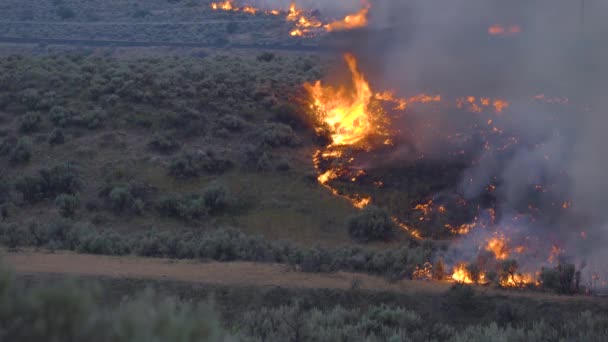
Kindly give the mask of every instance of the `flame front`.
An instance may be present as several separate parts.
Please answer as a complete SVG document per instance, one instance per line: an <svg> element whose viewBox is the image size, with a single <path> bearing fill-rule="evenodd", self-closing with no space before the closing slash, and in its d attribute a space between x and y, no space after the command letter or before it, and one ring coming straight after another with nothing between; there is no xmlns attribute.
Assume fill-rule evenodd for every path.
<svg viewBox="0 0 608 342"><path fill-rule="evenodd" d="M460 263L455 266L452 275L452 280L460 283L469 284L482 284L486 283L486 276L484 272L480 272L475 276L468 270L465 263Z"/></svg>
<svg viewBox="0 0 608 342"><path fill-rule="evenodd" d="M294 28L290 30L289 34L293 37L308 37L313 36L320 31L329 32L355 29L367 26L368 22L367 18L370 7L369 2L364 2L363 6L357 13L346 15L343 19L327 23L322 21L313 14L313 11L301 9L292 1L287 10L271 9L264 9L257 8L251 5L247 5L240 7L235 4L235 0L226 0L219 2L212 2L210 5L213 10L218 10L247 13L254 15L258 13L263 13L276 16L284 13L286 21L293 22Z"/></svg>
<svg viewBox="0 0 608 342"><path fill-rule="evenodd" d="M324 86L319 80L313 84L306 83L304 86L312 99L312 109L317 115L317 120L331 129L332 146L343 145L351 145L359 143L371 134L386 134L386 128L383 124L384 114L381 110L371 111L369 107L372 99L373 93L368 82L358 69L357 62L354 56L347 53L344 58L352 75L353 91L349 92L345 87L334 88L329 86Z"/></svg>

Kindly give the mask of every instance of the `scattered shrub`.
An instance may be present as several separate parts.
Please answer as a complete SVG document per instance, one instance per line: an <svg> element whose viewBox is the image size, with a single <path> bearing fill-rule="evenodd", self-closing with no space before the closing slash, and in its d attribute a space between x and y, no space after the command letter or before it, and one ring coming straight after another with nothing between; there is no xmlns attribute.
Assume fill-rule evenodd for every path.
<svg viewBox="0 0 608 342"><path fill-rule="evenodd" d="M53 197L63 193L68 194L75 194L81 188L82 184L78 170L73 164L60 164L50 169L41 169L36 176L22 176L18 178L15 185L15 189L21 193L25 201L30 202L34 202Z"/></svg>
<svg viewBox="0 0 608 342"><path fill-rule="evenodd" d="M153 191L151 187L145 184L135 183L131 183L126 185L108 185L102 188L98 195L103 198L104 198L107 206L116 213L130 212L136 214L142 214L145 209L147 202Z"/></svg>
<svg viewBox="0 0 608 342"><path fill-rule="evenodd" d="M56 206L60 209L60 214L64 217L73 217L80 203L80 198L76 195L65 194L61 194L55 198L55 202Z"/></svg>
<svg viewBox="0 0 608 342"><path fill-rule="evenodd" d="M257 135L263 144L267 145L271 147L280 147L284 146L291 147L295 147L300 145L300 140L294 132L291 127L284 124L276 123L269 123L261 126L258 130Z"/></svg>
<svg viewBox="0 0 608 342"><path fill-rule="evenodd" d="M161 134L155 134L149 143L149 146L156 151L163 153L170 153L175 151L179 149L180 145L173 136L169 135Z"/></svg>
<svg viewBox="0 0 608 342"><path fill-rule="evenodd" d="M66 127L72 124L74 119L74 115L65 108L61 106L55 106L50 109L49 114L50 120L57 126Z"/></svg>
<svg viewBox="0 0 608 342"><path fill-rule="evenodd" d="M206 152L185 152L172 160L169 166L169 174L175 177L184 178L199 177L203 172L219 174L226 171L233 167L232 161L219 156L211 150L207 150Z"/></svg>
<svg viewBox="0 0 608 342"><path fill-rule="evenodd" d="M186 220L191 220L200 219L207 215L216 215L220 214L229 207L229 197L226 189L221 183L212 183L204 189L202 195L192 195L186 196L180 199L172 198L168 198L161 201L159 208L160 212L168 216Z"/></svg>
<svg viewBox="0 0 608 342"><path fill-rule="evenodd" d="M275 57L275 54L271 52L263 52L257 56L257 60L261 62L268 62L272 61Z"/></svg>
<svg viewBox="0 0 608 342"><path fill-rule="evenodd" d="M21 119L19 124L19 128L21 132L25 133L29 133L34 132L38 130L41 122L41 117L39 113L37 112L27 112Z"/></svg>
<svg viewBox="0 0 608 342"><path fill-rule="evenodd" d="M54 145L64 144L66 139L63 130L59 128L55 128L49 135L49 136L48 140L49 144Z"/></svg>
<svg viewBox="0 0 608 342"><path fill-rule="evenodd" d="M580 272L577 272L573 264L559 264L554 268L542 268L540 278L541 286L545 289L563 294L572 294L579 290L578 287L580 280Z"/></svg>
<svg viewBox="0 0 608 342"><path fill-rule="evenodd" d="M386 240L392 237L395 227L395 225L387 211L384 209L373 206L368 206L365 209L351 217L348 221L348 232L352 238L365 242L377 240Z"/></svg>
<svg viewBox="0 0 608 342"><path fill-rule="evenodd" d="M30 139L26 137L21 137L17 142L15 146L10 151L9 156L9 160L14 163L24 163L28 162L31 158L32 151L32 144Z"/></svg>
<svg viewBox="0 0 608 342"><path fill-rule="evenodd" d="M138 294L133 298L117 303L110 304L102 294L97 284L82 284L64 281L23 286L23 282L18 281L2 268L0 272L0 296L4 308L1 313L0 329L2 340L9 341L115 341L119 342L136 341L181 341L185 342L204 341L229 341L234 340L223 329L212 303L206 302L195 304L179 301L173 298L161 297L149 291Z"/></svg>
<svg viewBox="0 0 608 342"><path fill-rule="evenodd" d="M58 15L60 19L65 20L74 18L76 15L76 13L71 8L64 6L60 6L57 10L57 15Z"/></svg>

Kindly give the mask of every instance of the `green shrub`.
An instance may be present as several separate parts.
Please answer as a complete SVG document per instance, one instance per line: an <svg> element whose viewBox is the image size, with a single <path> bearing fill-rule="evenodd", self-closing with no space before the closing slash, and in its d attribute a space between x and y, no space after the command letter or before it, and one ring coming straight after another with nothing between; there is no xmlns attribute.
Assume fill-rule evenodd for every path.
<svg viewBox="0 0 608 342"><path fill-rule="evenodd" d="M64 6L60 6L57 10L57 15L58 15L60 19L65 20L74 18L76 15L76 13L71 8Z"/></svg>
<svg viewBox="0 0 608 342"><path fill-rule="evenodd" d="M25 201L30 202L36 202L47 198L51 198L63 193L68 194L75 194L81 188L82 184L78 170L73 164L60 164L50 169L40 169L37 176L22 176L18 178L15 185L15 189L22 194Z"/></svg>
<svg viewBox="0 0 608 342"><path fill-rule="evenodd" d="M256 134L259 138L262 144L267 145L271 147L281 147L285 146L290 147L295 147L300 145L300 141L299 139L290 126L284 124L276 123L270 123L260 126Z"/></svg>
<svg viewBox="0 0 608 342"><path fill-rule="evenodd" d="M16 144L11 150L9 154L9 160L14 163L25 163L30 161L32 153L32 144L30 139L26 137L20 137Z"/></svg>
<svg viewBox="0 0 608 342"><path fill-rule="evenodd" d="M580 272L578 276L574 264L559 264L554 268L542 268L540 278L541 286L545 289L563 294L572 294L578 290L578 282L576 278L580 276Z"/></svg>
<svg viewBox="0 0 608 342"><path fill-rule="evenodd" d="M97 284L84 284L62 281L24 286L2 268L0 272L0 296L3 308L0 312L0 338L4 341L115 341L119 342L138 341L180 341L184 342L205 341L232 341L230 335L224 331L212 303L208 301L195 304L157 295L150 291L146 291L119 303L109 303Z"/></svg>
<svg viewBox="0 0 608 342"><path fill-rule="evenodd" d="M110 209L117 213L129 212L136 214L142 214L153 191L151 187L145 184L135 183L134 182L126 185L108 185L102 188L98 195L103 198Z"/></svg>
<svg viewBox="0 0 608 342"><path fill-rule="evenodd" d="M74 114L69 111L65 108L61 106L55 106L50 109L49 114L50 120L57 126L66 127L72 124L74 119Z"/></svg>
<svg viewBox="0 0 608 342"><path fill-rule="evenodd" d="M357 240L365 242L379 240L387 240L392 237L395 229L395 225L387 211L384 209L373 206L368 206L360 212L349 218L347 225L350 236Z"/></svg>
<svg viewBox="0 0 608 342"><path fill-rule="evenodd" d="M20 119L19 128L21 132L25 133L29 133L34 132L38 130L41 122L41 117L39 113L37 112L28 112Z"/></svg>
<svg viewBox="0 0 608 342"><path fill-rule="evenodd" d="M268 62L272 61L275 57L275 54L271 52L263 52L256 57L258 61L263 62Z"/></svg>
<svg viewBox="0 0 608 342"><path fill-rule="evenodd" d="M213 215L218 214L225 210L229 205L228 194L227 190L225 186L219 183L212 183L203 190L203 194L204 204L207 209L209 213Z"/></svg>
<svg viewBox="0 0 608 342"><path fill-rule="evenodd" d="M64 217L73 217L80 203L80 198L76 195L65 194L61 194L55 198L55 202L56 206L60 209L60 214Z"/></svg>
<svg viewBox="0 0 608 342"><path fill-rule="evenodd" d="M149 145L152 149L161 153L171 153L179 149L180 145L174 137L170 135L160 134L156 133L152 138L149 143Z"/></svg>
<svg viewBox="0 0 608 342"><path fill-rule="evenodd" d="M232 161L219 156L211 150L208 150L204 152L185 152L172 160L169 166L169 174L178 178L186 178L197 177L204 173L211 173L220 174L234 167Z"/></svg>
<svg viewBox="0 0 608 342"><path fill-rule="evenodd" d="M175 198L168 198L161 201L159 207L159 211L165 215L185 220L193 220L200 219L207 215L216 215L220 214L229 207L228 193L226 189L222 184L216 183L212 183L204 189L202 195L190 195L179 199Z"/></svg>
<svg viewBox="0 0 608 342"><path fill-rule="evenodd" d="M66 139L63 130L59 128L55 128L49 135L49 136L48 140L49 144L54 145L64 144Z"/></svg>

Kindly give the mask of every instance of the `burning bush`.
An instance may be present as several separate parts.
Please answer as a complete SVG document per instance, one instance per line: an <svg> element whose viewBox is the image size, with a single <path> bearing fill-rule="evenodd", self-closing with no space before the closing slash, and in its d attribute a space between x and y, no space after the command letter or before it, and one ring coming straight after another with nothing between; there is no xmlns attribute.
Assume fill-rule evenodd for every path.
<svg viewBox="0 0 608 342"><path fill-rule="evenodd" d="M393 235L396 227L387 210L373 206L368 206L363 210L350 218L348 221L348 231L351 237L357 240L365 242L380 240L389 240Z"/></svg>

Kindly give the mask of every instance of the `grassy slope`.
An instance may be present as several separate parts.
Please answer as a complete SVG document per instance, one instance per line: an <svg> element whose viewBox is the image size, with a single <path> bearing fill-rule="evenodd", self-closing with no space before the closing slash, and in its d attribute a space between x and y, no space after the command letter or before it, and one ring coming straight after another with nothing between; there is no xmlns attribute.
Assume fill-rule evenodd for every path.
<svg viewBox="0 0 608 342"><path fill-rule="evenodd" d="M317 58L280 55L270 62L259 61L253 56L232 56L212 55L202 59L175 59L168 57L158 60L126 60L56 57L25 58L18 60L6 58L2 61L4 80L0 93L7 99L0 112L0 139L29 137L33 143L31 160L26 163L10 163L8 156L0 157L0 165L9 184L14 184L19 176L64 162L76 162L85 185L80 192L81 204L74 219L82 224L92 224L126 231L154 228L165 229L179 229L184 226L235 226L248 232L259 233L271 238L286 238L305 243L338 244L350 242L343 228L345 219L355 211L344 201L333 197L314 180L311 158L314 144L306 128L296 131L301 147L264 147L262 152L266 153L274 160L286 160L291 168L287 171L257 171L246 165L244 150L258 143L260 127L275 120L273 108L298 92L300 83L318 77L321 63ZM162 197L196 193L213 181L225 183L234 199L245 204L246 208L235 213L189 222L164 217L154 208ZM177 179L169 175L167 166L180 151L167 155L150 149L148 143L156 133L174 137L181 146L181 151L213 150L231 160L236 166L223 174L206 174L190 179ZM93 129L72 125L62 128L67 137L65 145L50 145L47 141L50 132L58 127L50 119L50 106L28 107L22 103L24 89L35 89L41 98L49 97L50 91L54 92L54 105L59 105L75 113L86 113L98 107L106 115L100 127ZM106 184L124 184L135 181L145 183L154 190L143 214L117 213L107 208L97 192ZM17 192L12 189L8 223L28 225L34 222L44 223L57 217L58 211L51 198L38 203L24 203ZM26 112L37 111L42 118L38 129L31 133L20 132L19 125ZM234 132L223 129L221 121L227 115L235 116L245 122L245 129ZM153 93L154 102L129 99L129 90L141 89ZM91 88L102 78L107 87L99 98L91 97ZM183 113L188 113L186 126L171 126L167 121L182 120ZM112 94L118 94L118 101L110 105L102 99ZM92 210L85 208L91 201L99 207ZM172 91L162 95L167 81ZM52 79L63 78L60 83L54 84Z"/></svg>

